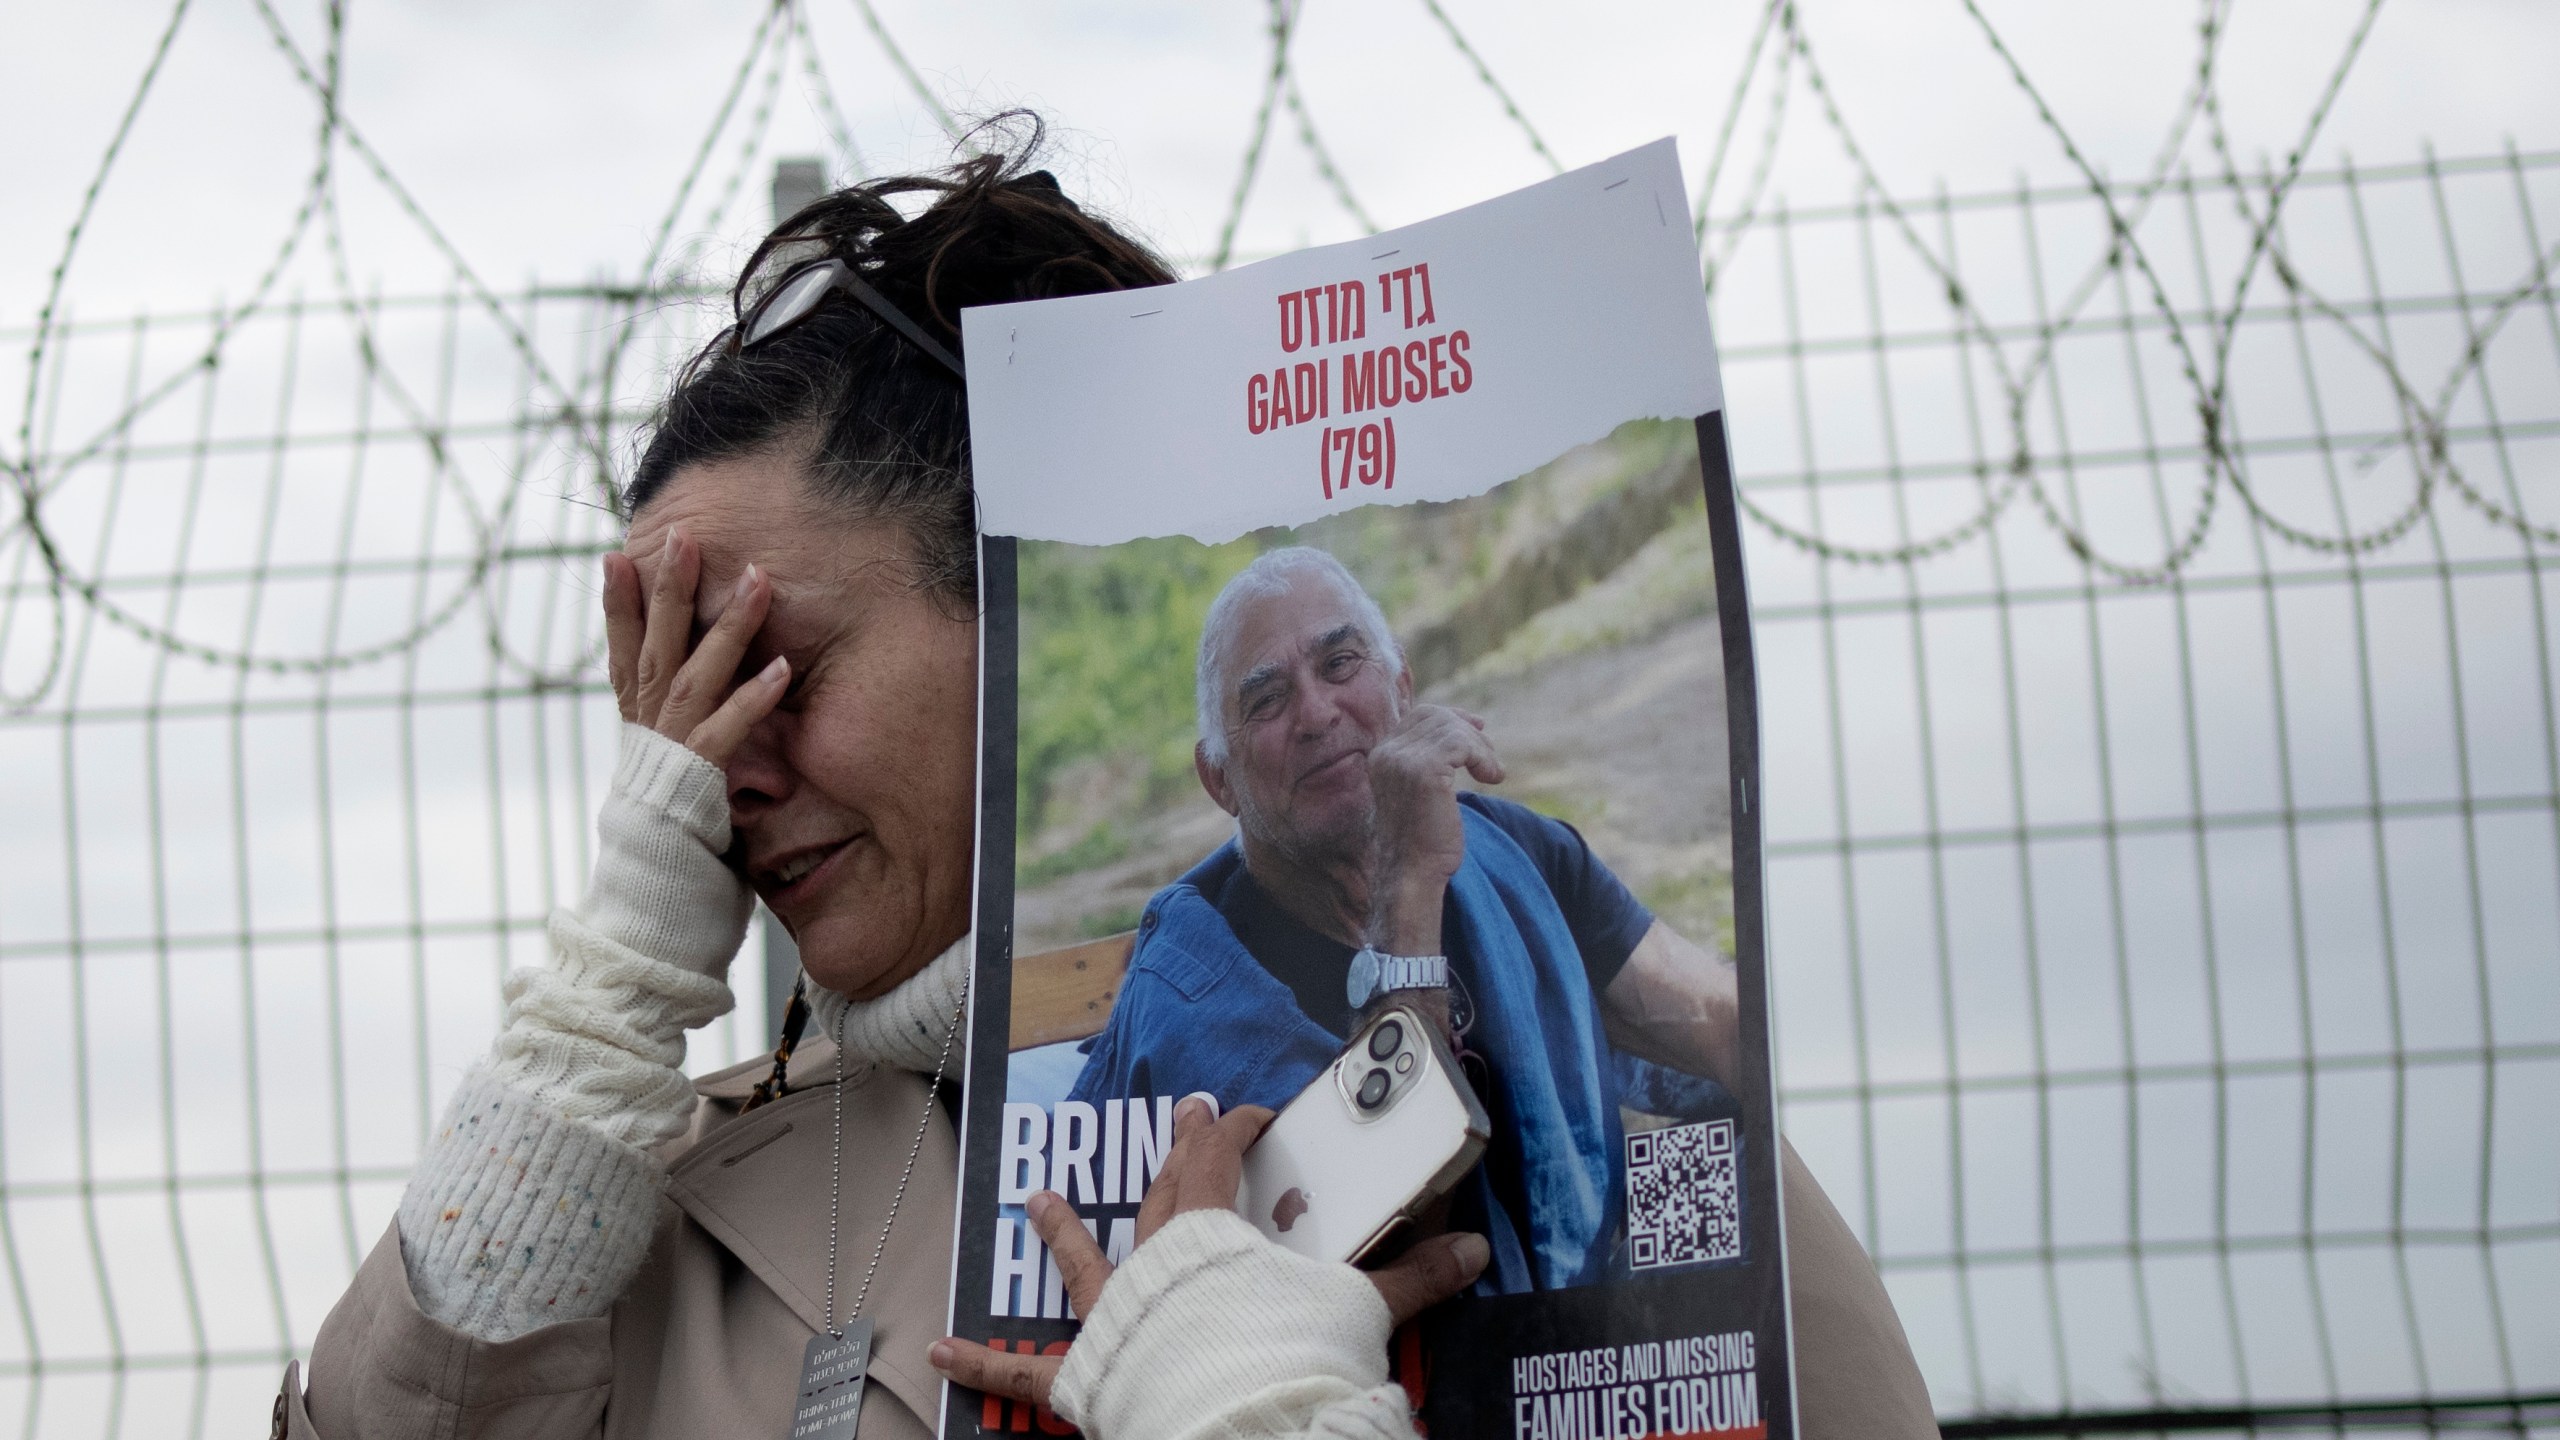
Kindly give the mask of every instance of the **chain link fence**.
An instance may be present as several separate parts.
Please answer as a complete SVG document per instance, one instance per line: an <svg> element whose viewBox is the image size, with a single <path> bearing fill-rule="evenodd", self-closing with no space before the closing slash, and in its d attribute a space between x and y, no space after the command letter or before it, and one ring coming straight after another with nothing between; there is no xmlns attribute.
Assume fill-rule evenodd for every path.
<svg viewBox="0 0 2560 1440"><path fill-rule="evenodd" d="M2552 1426L2560 1408L2560 798L2549 586L2560 417L2560 322L2549 279L2560 157L2511 155L2301 175L2277 214L2275 178L1970 196L1771 215L1738 239L1717 306L1752 547L1767 716L1772 923L1787 1126L1882 1263L1953 1433L2041 1433L2063 1415L2085 1431L2210 1423Z"/></svg>
<svg viewBox="0 0 2560 1440"><path fill-rule="evenodd" d="M21 513L0 546L0 777L10 823L0 829L0 1397L23 1434L225 1433L254 1413L381 1230L446 1091L495 1030L501 974L544 959L543 918L581 890L618 717L599 676L594 554L619 530L603 468L633 415L592 401L607 348L629 337L656 368L695 313L675 298L568 289L528 291L482 309L461 292L340 307L288 301L229 327L217 313L74 324L60 333L40 403L41 533ZM696 1064L711 1069L769 1045L753 1003L696 1043ZM139 377L175 372L183 381L153 403ZM580 388L546 394L545 366Z"/></svg>
<svg viewBox="0 0 2560 1440"><path fill-rule="evenodd" d="M2560 156L2514 154L2302 175L2273 227L2270 177L1885 200L1708 225L1767 688L1773 934L1787 1127L1882 1263L1944 1412L1964 1433L2222 1423L2551 1424L2560 1362L2560 743L2546 579L2560 413L2560 317L2549 281ZM201 1432L256 1408L386 1221L444 1092L487 1042L505 968L541 961L543 916L581 885L615 714L598 675L594 556L616 533L611 476L639 394L717 323L701 297L578 285L479 300L462 284L439 294L66 324L41 379L34 450L48 486L0 542L0 770L9 798L0 889L0 1396L28 1434ZM706 1069L765 1045L753 1001L696 1046Z"/></svg>

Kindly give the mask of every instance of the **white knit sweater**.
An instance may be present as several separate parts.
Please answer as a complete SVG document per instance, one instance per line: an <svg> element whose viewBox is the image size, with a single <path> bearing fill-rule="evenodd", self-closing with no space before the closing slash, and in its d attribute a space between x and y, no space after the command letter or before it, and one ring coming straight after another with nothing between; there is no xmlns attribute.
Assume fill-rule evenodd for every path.
<svg viewBox="0 0 2560 1440"><path fill-rule="evenodd" d="M672 739L625 724L619 763L599 820L600 852L586 900L551 917L552 966L509 977L503 1027L490 1057L466 1076L403 1198L397 1220L411 1286L426 1314L484 1340L507 1340L542 1326L605 1314L645 1260L665 1170L646 1148L683 1132L696 1101L682 1068L685 1035L734 1004L725 979L752 910L752 893L719 859L731 841L722 773ZM1237 1216L1184 1215L1139 1248L1109 1286L1061 1375L1055 1406L1098 1440L1302 1436L1394 1440L1414 1435L1401 1391L1385 1384L1386 1311L1373 1286L1350 1267L1307 1261L1269 1244ZM817 1022L831 1033L841 1012L848 1059L931 1072L968 979L965 939L885 997L860 1004L817 990Z"/></svg>
<svg viewBox="0 0 2560 1440"><path fill-rule="evenodd" d="M1368 1279L1347 1265L1319 1262L1279 1248L1233 1211L1193 1211L1178 1216L1136 1249L1109 1282L1058 1376L1051 1407L1091 1437L1250 1438L1305 1435L1336 1440L1408 1440L1415 1435L1404 1390L1387 1382L1385 1355L1392 1322L1384 1301Z"/></svg>

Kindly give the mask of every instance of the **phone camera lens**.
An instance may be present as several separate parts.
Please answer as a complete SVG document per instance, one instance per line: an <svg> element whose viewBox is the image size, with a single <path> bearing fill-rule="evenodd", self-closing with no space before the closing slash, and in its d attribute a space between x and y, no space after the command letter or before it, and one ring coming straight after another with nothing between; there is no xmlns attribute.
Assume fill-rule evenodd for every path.
<svg viewBox="0 0 2560 1440"><path fill-rule="evenodd" d="M1373 1059L1384 1061L1401 1046L1404 1031L1399 1021L1389 1019L1380 1024L1372 1033L1367 1046L1368 1052Z"/></svg>
<svg viewBox="0 0 2560 1440"><path fill-rule="evenodd" d="M1372 1068L1364 1078L1357 1092L1357 1102L1362 1110L1376 1110L1385 1102L1391 1083L1389 1073L1383 1068Z"/></svg>

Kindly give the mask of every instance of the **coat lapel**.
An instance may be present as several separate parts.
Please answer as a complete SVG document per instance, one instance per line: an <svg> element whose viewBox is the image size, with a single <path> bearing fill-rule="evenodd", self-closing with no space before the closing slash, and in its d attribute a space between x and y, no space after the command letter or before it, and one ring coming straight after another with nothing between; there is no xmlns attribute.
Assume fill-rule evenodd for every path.
<svg viewBox="0 0 2560 1440"><path fill-rule="evenodd" d="M877 1248L880 1266L861 1309L877 1321L871 1374L929 1425L937 1423L941 1379L926 1360L927 1347L944 1333L952 1262L957 1152L952 1126L939 1114L923 1125L929 1083L923 1076L883 1067L848 1076L843 1108L842 1185L836 1265L837 1318L849 1319ZM791 1068L806 1087L717 1127L671 1166L669 1198L785 1303L813 1334L825 1325L833 1135L833 1047L822 1039L803 1048ZM704 1081L701 1091L715 1102L735 1103L758 1074L733 1087L729 1074ZM903 1173L909 1175L884 1247L880 1244Z"/></svg>

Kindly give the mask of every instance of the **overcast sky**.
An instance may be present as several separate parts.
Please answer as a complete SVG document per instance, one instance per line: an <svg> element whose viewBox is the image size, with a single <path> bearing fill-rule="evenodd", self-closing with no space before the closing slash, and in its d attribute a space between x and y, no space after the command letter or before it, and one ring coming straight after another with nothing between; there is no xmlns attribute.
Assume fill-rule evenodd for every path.
<svg viewBox="0 0 2560 1440"><path fill-rule="evenodd" d="M496 284L633 272L748 47L760 7L656 0L611 5L367 4L346 11L345 113L475 268ZM942 102L960 112L1030 104L1055 121L1067 178L1186 258L1213 250L1268 67L1267 14L1259 4L1105 0L1074 4L877 2L880 18ZM69 292L83 315L192 306L250 283L283 233L310 164L317 109L246 0L195 0L101 205ZM1293 45L1308 111L1358 199L1382 226L1412 220L1525 183L1547 168L1418 0L1307 4ZM1763 7L1751 0L1563 6L1500 2L1454 4L1452 16L1561 161L1581 164L1668 132L1680 136L1693 179L1701 172ZM1819 0L1802 8L1806 32L1848 124L1890 185L1905 192L2069 179L2061 151L1956 0ZM31 319L66 229L170 11L167 4L14 6L0 52L7 223L0 226L0 324ZM2316 151L2381 162L2550 139L2549 57L2560 52L2560 9L2523 0L2443 0L2385 8ZM1983 10L2093 161L2130 175L2155 154L2194 76L2198 12L2193 5L2059 6L1989 0ZM2220 101L2243 161L2289 150L2363 6L2256 0L2230 8ZM932 164L949 145L850 4L821 0L807 10L821 63L858 146L873 167ZM1285 108L1238 240L1246 253L1344 237L1359 228L1318 177ZM368 178L344 185L356 278L398 290L441 280L432 252ZM1799 204L1847 198L1852 174L1798 71L1773 187ZM767 155L826 149L816 88L797 64L777 99ZM705 229L717 183L686 208L678 239L736 242L765 218L752 190L715 231ZM280 0L282 18L315 56L322 27L312 4ZM735 126L709 168L713 183L738 169ZM1769 113L1755 96L1741 128L1755 138ZM1726 193L1738 191L1753 151L1728 166Z"/></svg>

